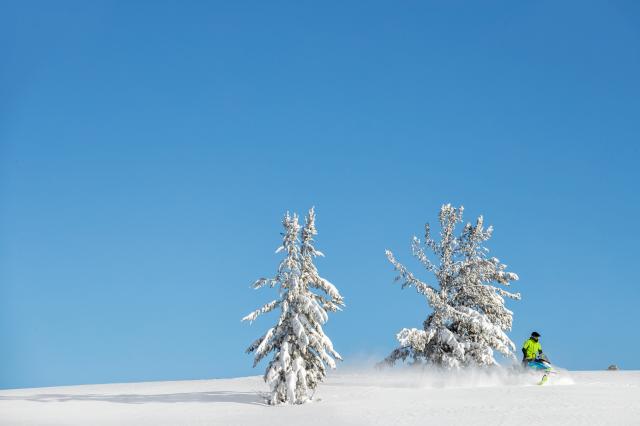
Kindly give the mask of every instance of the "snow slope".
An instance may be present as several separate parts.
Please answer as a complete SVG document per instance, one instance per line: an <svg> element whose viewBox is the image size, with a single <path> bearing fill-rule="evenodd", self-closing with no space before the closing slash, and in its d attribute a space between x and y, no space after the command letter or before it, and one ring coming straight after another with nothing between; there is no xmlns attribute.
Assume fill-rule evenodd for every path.
<svg viewBox="0 0 640 426"><path fill-rule="evenodd" d="M534 386L532 377L490 376L479 374L469 377L451 377L406 373L339 373L331 375L320 387L313 402L299 406L265 406L262 397L267 388L259 377L193 381L157 382L8 390L0 391L0 425L94 425L270 425L281 424L328 425L403 425L450 424L498 425L503 424L584 425L610 424L625 425L640 424L640 371L597 372L573 372L554 377L548 386Z"/></svg>

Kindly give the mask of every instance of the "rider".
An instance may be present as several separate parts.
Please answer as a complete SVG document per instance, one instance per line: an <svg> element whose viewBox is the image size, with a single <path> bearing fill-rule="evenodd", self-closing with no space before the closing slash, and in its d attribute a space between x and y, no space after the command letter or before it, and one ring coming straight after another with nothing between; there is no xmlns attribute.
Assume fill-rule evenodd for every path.
<svg viewBox="0 0 640 426"><path fill-rule="evenodd" d="M523 359L522 364L526 367L529 361L534 361L538 356L538 355L543 353L541 345L539 341L540 334L535 331L531 333L531 337L524 342L522 349L523 355Z"/></svg>

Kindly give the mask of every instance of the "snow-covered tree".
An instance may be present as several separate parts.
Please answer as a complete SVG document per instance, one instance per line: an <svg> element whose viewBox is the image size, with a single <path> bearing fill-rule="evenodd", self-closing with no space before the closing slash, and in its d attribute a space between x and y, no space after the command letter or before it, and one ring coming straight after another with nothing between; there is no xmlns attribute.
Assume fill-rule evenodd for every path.
<svg viewBox="0 0 640 426"><path fill-rule="evenodd" d="M505 271L506 266L494 257L488 257L488 249L483 245L492 235L493 227L484 228L482 215L478 218L475 225L467 223L459 236L455 235L456 225L462 222L463 207L455 208L448 204L442 206L439 215L440 229L440 241L431 238L430 225L426 223L424 243L414 236L412 243L412 253L430 273L434 274L437 285L430 285L417 278L403 265L397 261L391 251L386 251L387 257L398 273L395 281L403 280L402 288L413 287L421 294L425 296L432 311L424 322L422 329L402 329L396 336L401 345L385 359L384 364L393 364L398 360L409 360L413 363L425 363L447 368L456 368L473 365L487 366L496 364L494 357L494 349L509 357L513 357L514 345L505 332L511 329L513 313L505 307L504 297L520 300L520 294L509 292L495 285L509 286L510 282L518 279L517 274ZM427 250L433 254L435 262L427 254Z"/></svg>
<svg viewBox="0 0 640 426"><path fill-rule="evenodd" d="M254 353L254 367L270 353L274 354L266 369L264 379L271 389L269 404L287 403L298 404L308 401L316 387L326 377L326 367L335 368L335 359L341 359L321 327L328 319L327 311L335 311L344 305L343 298L332 284L320 276L313 261L314 257L324 255L313 246L313 238L317 233L315 226L315 213L312 208L306 218L305 228L301 231L297 215L286 214L283 220L283 242L276 252L284 251L286 256L281 262L275 278L260 278L252 286L257 289L266 286L278 288L279 297L244 317L242 321L253 321L260 315L280 307L280 315L276 324L247 348L247 353ZM318 289L316 294L310 289ZM299 238L300 232L302 236L302 243Z"/></svg>

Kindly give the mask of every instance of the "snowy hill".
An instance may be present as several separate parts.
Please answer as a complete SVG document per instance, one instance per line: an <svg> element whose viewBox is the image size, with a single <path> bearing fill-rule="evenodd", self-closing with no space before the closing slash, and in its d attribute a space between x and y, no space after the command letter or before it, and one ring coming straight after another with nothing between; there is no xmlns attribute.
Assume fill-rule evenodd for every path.
<svg viewBox="0 0 640 426"><path fill-rule="evenodd" d="M640 424L640 371L599 372L573 372L554 377L547 386L535 386L529 377L491 377L484 375L454 378L400 373L389 374L367 373L339 373L330 375L325 383L320 386L313 402L297 406L264 406L263 395L267 388L259 377L211 380L95 385L10 390L0 391L0 425L155 425L240 425L261 424L348 425L503 424L580 425L589 424Z"/></svg>

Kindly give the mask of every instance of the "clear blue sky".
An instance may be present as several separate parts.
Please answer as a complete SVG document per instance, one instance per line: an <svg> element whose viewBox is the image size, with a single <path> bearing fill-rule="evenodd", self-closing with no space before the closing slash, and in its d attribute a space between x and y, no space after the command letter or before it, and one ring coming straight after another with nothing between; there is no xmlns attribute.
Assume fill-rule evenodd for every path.
<svg viewBox="0 0 640 426"><path fill-rule="evenodd" d="M0 388L107 382L204 378L262 374L242 351L276 319L266 316L250 326L239 319L274 295L267 290L250 290L253 280L276 271L281 214L317 206L318 246L327 256L317 262L321 273L340 288L349 307L330 318L327 331L344 358L385 356L395 345L395 332L404 327L420 327L428 312L424 300L412 290L400 291L383 251L388 247L425 279L430 278L410 260L409 241L434 219L441 203L465 204L468 220L481 213L497 229L489 248L521 277L522 302L509 304L516 314L512 338L519 346L533 329L541 331L543 346L556 364L571 369L601 369L614 362L626 369L640 369L637 306L640 294L637 270L640 204L640 5L635 1L427 2L84 2L3 2L0 14Z"/></svg>

